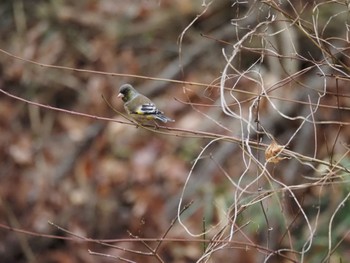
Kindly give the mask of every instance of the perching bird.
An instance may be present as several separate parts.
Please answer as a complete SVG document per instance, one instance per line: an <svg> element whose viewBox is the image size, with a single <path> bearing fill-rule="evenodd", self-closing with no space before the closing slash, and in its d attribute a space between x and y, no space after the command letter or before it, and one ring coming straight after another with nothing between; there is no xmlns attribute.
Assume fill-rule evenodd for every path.
<svg viewBox="0 0 350 263"><path fill-rule="evenodd" d="M123 84L120 88L118 96L124 101L124 107L127 113L136 120L141 122L147 120L159 120L165 123L168 122L173 122L175 121L165 116L161 111L157 109L155 105L150 99L136 91L130 84Z"/></svg>

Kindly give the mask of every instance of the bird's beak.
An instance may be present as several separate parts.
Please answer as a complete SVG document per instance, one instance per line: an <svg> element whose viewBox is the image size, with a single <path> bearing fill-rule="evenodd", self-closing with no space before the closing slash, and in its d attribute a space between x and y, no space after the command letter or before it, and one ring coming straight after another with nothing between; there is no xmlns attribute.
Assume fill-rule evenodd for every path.
<svg viewBox="0 0 350 263"><path fill-rule="evenodd" d="M125 96L121 93L119 93L117 97L119 98L123 98Z"/></svg>

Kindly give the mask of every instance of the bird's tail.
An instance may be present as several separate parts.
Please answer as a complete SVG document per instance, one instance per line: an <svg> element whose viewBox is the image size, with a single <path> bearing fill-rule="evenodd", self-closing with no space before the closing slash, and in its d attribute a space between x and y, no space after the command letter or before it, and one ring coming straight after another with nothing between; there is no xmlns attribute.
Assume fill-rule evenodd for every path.
<svg viewBox="0 0 350 263"><path fill-rule="evenodd" d="M155 118L158 120L159 120L165 123L170 122L175 122L175 120L169 118L162 114L157 114Z"/></svg>

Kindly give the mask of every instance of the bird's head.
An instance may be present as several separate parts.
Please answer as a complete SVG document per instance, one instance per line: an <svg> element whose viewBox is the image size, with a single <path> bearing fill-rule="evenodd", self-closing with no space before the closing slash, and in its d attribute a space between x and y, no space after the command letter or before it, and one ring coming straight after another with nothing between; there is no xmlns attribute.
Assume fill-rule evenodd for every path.
<svg viewBox="0 0 350 263"><path fill-rule="evenodd" d="M125 103L126 102L130 100L135 96L137 95L137 93L135 89L129 84L124 84L120 87L118 97L122 99Z"/></svg>

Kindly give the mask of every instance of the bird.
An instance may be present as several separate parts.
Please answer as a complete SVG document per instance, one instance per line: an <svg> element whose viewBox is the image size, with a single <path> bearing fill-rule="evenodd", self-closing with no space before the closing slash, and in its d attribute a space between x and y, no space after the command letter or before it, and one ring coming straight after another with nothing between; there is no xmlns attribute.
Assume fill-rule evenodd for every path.
<svg viewBox="0 0 350 263"><path fill-rule="evenodd" d="M164 113L158 109L154 103L150 99L143 95L138 92L132 85L128 84L124 84L120 87L118 97L122 99L124 103L124 106L126 113L139 122L149 121L153 121L158 120L164 123L170 122L174 122L174 120L164 115Z"/></svg>

